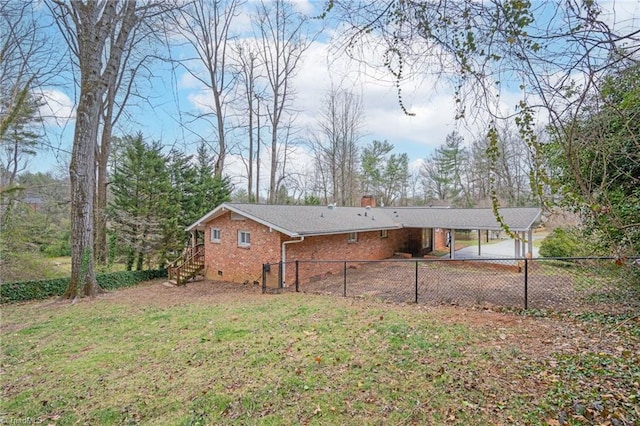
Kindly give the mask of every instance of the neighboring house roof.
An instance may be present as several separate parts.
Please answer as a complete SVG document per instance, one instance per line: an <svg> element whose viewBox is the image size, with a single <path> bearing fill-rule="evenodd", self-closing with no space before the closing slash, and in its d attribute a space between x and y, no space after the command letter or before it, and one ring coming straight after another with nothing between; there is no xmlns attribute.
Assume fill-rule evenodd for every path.
<svg viewBox="0 0 640 426"><path fill-rule="evenodd" d="M405 228L426 228L501 230L492 209L468 209L417 207L395 207L379 208L311 206L301 205L283 205L224 203L188 227L187 231L202 229L207 222L229 211L241 215L292 237L302 236L323 235ZM501 208L500 213L511 230L516 232L529 230L539 220L541 212L540 208Z"/></svg>

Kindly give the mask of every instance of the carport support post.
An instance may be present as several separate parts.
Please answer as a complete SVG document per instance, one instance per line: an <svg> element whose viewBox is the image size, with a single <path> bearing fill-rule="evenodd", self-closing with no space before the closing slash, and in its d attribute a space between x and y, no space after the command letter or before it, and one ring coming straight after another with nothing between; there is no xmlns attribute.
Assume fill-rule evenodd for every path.
<svg viewBox="0 0 640 426"><path fill-rule="evenodd" d="M525 265L524 272L524 309L527 310L528 308L528 260L526 257L524 260L524 267Z"/></svg>
<svg viewBox="0 0 640 426"><path fill-rule="evenodd" d="M449 233L450 237L450 259L455 259L455 230L453 229L451 229Z"/></svg>
<svg viewBox="0 0 640 426"><path fill-rule="evenodd" d="M529 229L528 232L528 253L530 253L533 258L533 240L532 235L533 233L531 229Z"/></svg>
<svg viewBox="0 0 640 426"><path fill-rule="evenodd" d="M481 256L481 230L477 230L478 242L478 256Z"/></svg>

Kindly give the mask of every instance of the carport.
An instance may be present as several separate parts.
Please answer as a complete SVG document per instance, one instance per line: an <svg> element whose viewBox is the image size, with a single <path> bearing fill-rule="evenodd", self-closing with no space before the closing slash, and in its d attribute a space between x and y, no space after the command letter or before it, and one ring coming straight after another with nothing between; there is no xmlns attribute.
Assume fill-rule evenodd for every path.
<svg viewBox="0 0 640 426"><path fill-rule="evenodd" d="M539 223L541 215L541 208L500 208L498 211L502 224L497 219L493 209L468 209L440 207L427 208L423 207L403 207L401 208L384 208L393 214L394 220L402 224L403 228L422 228L441 229L449 231L451 238L449 244L450 248L455 247L455 230L461 230L476 231L478 235L478 256L481 256L482 250L481 235L483 231L504 231L506 227L515 235L513 256L517 258L524 257L533 252L533 230ZM455 260L455 250L450 249L450 258Z"/></svg>

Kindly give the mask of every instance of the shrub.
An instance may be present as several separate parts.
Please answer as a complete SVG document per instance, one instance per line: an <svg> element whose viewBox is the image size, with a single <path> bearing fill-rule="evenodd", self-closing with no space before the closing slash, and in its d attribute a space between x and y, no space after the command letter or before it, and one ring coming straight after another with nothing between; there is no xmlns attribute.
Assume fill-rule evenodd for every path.
<svg viewBox="0 0 640 426"><path fill-rule="evenodd" d="M71 246L68 237L66 238L61 238L53 241L48 244L44 244L39 248L43 254L48 257L60 257L71 256Z"/></svg>
<svg viewBox="0 0 640 426"><path fill-rule="evenodd" d="M0 304L39 299L62 295L66 289L69 283L69 278L60 278L58 279L16 282L0 284ZM166 269L159 270L133 271L123 271L96 275L96 279L101 287L106 290L112 290L125 287L130 287L149 280L166 277L167 273Z"/></svg>
<svg viewBox="0 0 640 426"><path fill-rule="evenodd" d="M580 256L583 251L581 245L581 240L574 230L562 228L555 228L542 242L539 251L540 255L544 257L567 257Z"/></svg>

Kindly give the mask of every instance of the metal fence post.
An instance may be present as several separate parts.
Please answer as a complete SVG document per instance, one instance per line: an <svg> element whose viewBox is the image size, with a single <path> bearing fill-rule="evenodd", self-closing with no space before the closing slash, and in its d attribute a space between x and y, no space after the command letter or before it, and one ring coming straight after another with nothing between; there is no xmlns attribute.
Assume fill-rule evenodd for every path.
<svg viewBox="0 0 640 426"><path fill-rule="evenodd" d="M528 308L528 259L526 258L523 260L525 261L524 276L524 309L527 310Z"/></svg>
<svg viewBox="0 0 640 426"><path fill-rule="evenodd" d="M344 261L343 274L344 279L343 286L343 297L346 297L347 295L347 263L348 262Z"/></svg>
<svg viewBox="0 0 640 426"><path fill-rule="evenodd" d="M418 301L418 261L416 261L415 264L415 302L417 305Z"/></svg>
<svg viewBox="0 0 640 426"><path fill-rule="evenodd" d="M279 288L282 289L283 287L284 278L283 275L283 263L281 260L278 265L279 267Z"/></svg>
<svg viewBox="0 0 640 426"><path fill-rule="evenodd" d="M298 292L299 292L299 262L297 259L295 262L295 291Z"/></svg>
<svg viewBox="0 0 640 426"><path fill-rule="evenodd" d="M267 287L266 283L267 279L266 277L267 265L269 264L263 264L262 267L262 292L263 294L266 293L266 287Z"/></svg>

